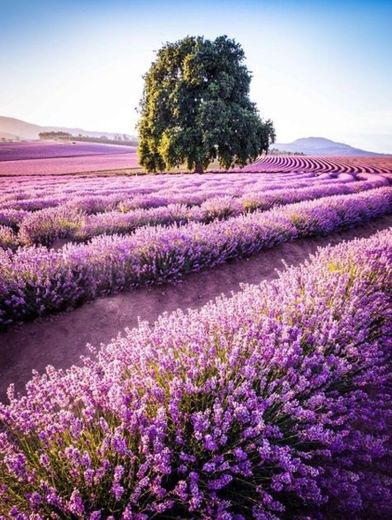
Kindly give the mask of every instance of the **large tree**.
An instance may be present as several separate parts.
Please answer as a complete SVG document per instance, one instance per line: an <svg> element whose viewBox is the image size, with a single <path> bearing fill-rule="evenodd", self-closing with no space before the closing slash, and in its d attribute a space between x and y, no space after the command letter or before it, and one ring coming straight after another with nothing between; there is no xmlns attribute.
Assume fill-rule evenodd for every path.
<svg viewBox="0 0 392 520"><path fill-rule="evenodd" d="M143 96L140 103L139 142L138 153L141 164L148 171L160 171L185 164L189 168L201 173L216 158L224 169L236 165L244 165L266 152L276 137L271 119L263 122L254 103L250 102L249 93L251 75L244 63L245 56L241 45L226 36L220 36L213 41L199 37L187 37L174 43L167 43L157 53L156 59L144 77L145 82Z"/></svg>

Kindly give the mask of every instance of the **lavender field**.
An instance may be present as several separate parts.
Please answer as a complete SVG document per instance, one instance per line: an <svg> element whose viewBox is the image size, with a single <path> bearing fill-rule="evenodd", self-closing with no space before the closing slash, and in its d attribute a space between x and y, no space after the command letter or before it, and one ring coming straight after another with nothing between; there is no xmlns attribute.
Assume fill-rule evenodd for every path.
<svg viewBox="0 0 392 520"><path fill-rule="evenodd" d="M2 143L0 146L0 162L25 160L58 158L69 157L76 157L102 155L117 154L127 154L136 152L136 147L115 145L95 143L75 142L47 142L30 142Z"/></svg>
<svg viewBox="0 0 392 520"><path fill-rule="evenodd" d="M92 172L122 169L133 169L138 168L136 152L136 148L131 146L81 142L45 142L0 143L0 176L19 175L35 175L39 176L45 174L52 175L69 174L83 172Z"/></svg>
<svg viewBox="0 0 392 520"><path fill-rule="evenodd" d="M16 344L25 327L33 327L38 342L48 328L59 331L47 354L42 341L41 356L72 346L72 332L63 338L60 325L65 310L76 319L89 302L123 297L120 293L139 299L154 286L173 283L232 264L239 271L252 256L262 266L281 245L323 238L325 246L307 260L299 259L296 267L285 267L277 279L249 285L192 310L180 305L176 312L124 332L104 345L95 344L89 357L52 366L31 376L24 389L9 387L7 400L0 404L0 514L4 518L33 519L60 518L116 518L146 520L150 518L272 519L287 518L386 518L392 513L390 463L391 380L390 305L392 242L391 228L376 232L378 222L392 213L392 189L387 162L375 169L348 163L319 171L314 163L277 168L273 159L271 171L260 172L258 163L244 170L197 175L91 176L22 175L0 177L0 340L12 337ZM31 343L30 372L41 363ZM369 238L355 239L356 233L373 223ZM3 372L5 382L16 358L12 358ZM328 246L328 237L335 237L336 246Z"/></svg>

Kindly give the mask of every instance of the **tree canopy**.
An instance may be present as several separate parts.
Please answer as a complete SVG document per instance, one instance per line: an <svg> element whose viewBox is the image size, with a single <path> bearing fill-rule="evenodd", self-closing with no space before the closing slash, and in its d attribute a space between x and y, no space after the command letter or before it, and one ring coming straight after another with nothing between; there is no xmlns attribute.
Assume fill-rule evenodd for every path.
<svg viewBox="0 0 392 520"><path fill-rule="evenodd" d="M142 166L148 171L156 172L186 164L189 169L201 172L216 158L224 169L236 165L243 166L268 150L270 144L274 142L275 134L272 121L261 119L255 104L249 98L251 75L244 62L245 56L241 45L226 36L221 36L212 41L204 38L189 36L174 43L166 43L158 52L155 60L144 77L145 81L143 95L140 103L139 140L138 155Z"/></svg>

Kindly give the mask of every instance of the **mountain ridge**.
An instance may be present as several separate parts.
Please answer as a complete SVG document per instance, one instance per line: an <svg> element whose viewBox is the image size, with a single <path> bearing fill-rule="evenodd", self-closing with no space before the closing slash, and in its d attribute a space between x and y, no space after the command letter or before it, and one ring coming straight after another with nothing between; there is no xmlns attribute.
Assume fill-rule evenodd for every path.
<svg viewBox="0 0 392 520"><path fill-rule="evenodd" d="M111 132L90 131L79 128L73 128L58 126L45 126L27 122L21 119L5 116L0 116L0 138L14 139L18 138L23 140L34 139L39 139L39 132L64 131L76 136L80 134L84 136L93 137L99 137L104 136L113 140L116 135L127 135L128 138L132 139L132 136L126 134Z"/></svg>
<svg viewBox="0 0 392 520"><path fill-rule="evenodd" d="M338 142L322 137L303 137L305 138L300 138L290 143L276 143L271 146L281 152L302 153L306 155L353 156L383 156L387 154L369 151L353 147L345 143Z"/></svg>

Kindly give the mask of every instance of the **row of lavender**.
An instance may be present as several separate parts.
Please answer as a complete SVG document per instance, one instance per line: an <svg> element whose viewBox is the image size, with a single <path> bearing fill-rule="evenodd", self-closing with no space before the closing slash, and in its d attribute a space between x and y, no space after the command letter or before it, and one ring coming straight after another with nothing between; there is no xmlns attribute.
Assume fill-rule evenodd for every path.
<svg viewBox="0 0 392 520"><path fill-rule="evenodd" d="M392 232L383 231L374 237L321 250L311 263L285 271L277 282L248 287L231 299L223 298L201 310L161 317L151 329L146 323L101 350L95 361L85 360L84 367L74 367L65 372L51 368L28 383L26 397L15 398L10 388L10 405L0 405L0 420L4 428L0 436L0 513L4 519L37 520L52 518L146 520L150 518L213 518L219 520L256 520L344 518L386 518L392 515L391 481L387 466L391 456L388 426L391 417L391 326L388 315L391 286Z"/></svg>
<svg viewBox="0 0 392 520"><path fill-rule="evenodd" d="M142 179L131 177L114 180L110 178L82 182L78 177L66 183L44 184L40 187L24 184L20 186L10 186L8 190L4 182L0 182L2 190L0 197L0 209L24 209L30 211L56 206L68 201L73 198L78 199L85 197L108 197L107 209L114 209L114 204L125 198L146 194L167 195L193 193L197 190L225 192L229 189L229 193L253 188L260 189L279 189L284 185L293 183L298 187L308 186L315 182L352 182L357 178L348 174L336 176L331 175L297 174L252 174L245 175L241 174L209 175L201 179L200 175L191 178L185 175L175 178L163 175L146 177ZM381 176L363 175L361 180L373 180Z"/></svg>
<svg viewBox="0 0 392 520"><path fill-rule="evenodd" d="M392 165L391 156L379 157L356 157L344 156L340 157L314 156L279 155L268 155L244 167L241 171L252 172L283 172L300 171L305 172L328 173L332 172L339 173L349 173L354 174L363 173L388 174L392 173ZM238 171L239 167L234 170Z"/></svg>
<svg viewBox="0 0 392 520"><path fill-rule="evenodd" d="M89 214L115 210L126 212L133 209L157 207L175 203L190 205L200 204L208 198L215 196L240 196L245 193L277 190L286 186L292 188L310 187L314 185L325 184L343 183L343 180L313 178L307 182L290 179L276 179L274 183L268 182L263 179L259 181L244 176L235 183L223 179L218 183L205 183L201 185L196 182L191 185L180 185L161 188L157 185L150 186L142 183L132 186L123 185L119 186L112 185L101 188L72 186L72 192L64 187L51 193L47 196L43 193L39 194L35 192L31 197L31 192L25 193L3 194L3 200L0 204L1 219L0 223L4 224L8 214L18 223L30 212L56 207L63 205L84 211ZM372 177L364 180L379 183L388 183L385 179ZM345 182L354 182L352 176L350 181Z"/></svg>
<svg viewBox="0 0 392 520"><path fill-rule="evenodd" d="M202 175L196 174L191 175L183 174L174 175L166 174L161 174L141 176L128 176L124 175L114 176L72 176L68 177L60 176L43 176L32 179L31 177L1 178L1 182L7 193L15 193L28 194L28 191L42 191L60 189L72 190L77 186L98 189L104 188L119 187L125 183L130 187L142 183L148 186L160 185L163 187L169 187L175 185L189 185L209 183L216 184L223 180L234 183L246 177L250 183L262 178L266 180L273 180L274 177L284 178L295 177L305 178L316 177L317 174L310 172L293 172L272 173L256 173L245 176L241 173L222 172L214 174L208 173ZM339 177L339 174L327 174L327 176Z"/></svg>
<svg viewBox="0 0 392 520"><path fill-rule="evenodd" d="M62 234L58 223L63 220L63 228L79 228L82 216L79 211L88 215L115 210L125 212L141 208L148 209L173 204L183 204L190 206L201 204L210 197L226 195L237 195L252 185L253 189L263 190L267 184L269 189L272 183L268 182L269 175L259 183L256 176L234 176L207 177L202 180L197 176L190 180L183 177L178 178L177 183L173 184L173 178L161 176L155 177L148 177L141 182L133 178L109 179L84 179L76 178L66 182L57 178L44 181L40 187L31 187L31 180L27 179L23 187L11 184L7 191L7 181L3 182L0 203L1 246L15 248L19 245L38 242L44 244ZM18 237L14 233L19 230L23 220L32 212L58 207L58 211L39 213L28 220L27 226ZM43 230L34 232L35 222L39 223L46 218L46 223L42 222Z"/></svg>
<svg viewBox="0 0 392 520"><path fill-rule="evenodd" d="M207 223L217 219L224 220L232 216L255 211L265 211L277 205L285 205L306 200L311 200L337 194L351 194L376 188L388 184L385 179L369 181L363 181L348 183L322 184L311 187L295 189L286 189L245 193L239 197L211 196L205 192L194 195L175 195L171 197L161 198L155 196L136 198L118 203L122 210L101 212L96 214L78 209L72 202L52 208L31 212L10 209L0 212L0 243L0 247L16 249L17 247L33 244L51 246L56 239L64 239L81 242L103 234L127 234L142 226L175 224L182 225L189 222L202 222ZM147 206L146 208L134 208L138 205ZM89 210L94 206L90 203ZM181 200L182 204L176 201Z"/></svg>
<svg viewBox="0 0 392 520"><path fill-rule="evenodd" d="M220 264L230 259L244 257L285 241L314 234L324 234L392 212L392 187L384 187L357 194L335 196L274 208L266 212L257 212L207 224L199 223L190 223L180 227L144 227L127 236L109 235L94 238L87 244L67 244L60 250L52 250L42 247L19 248L14 254L11 250L0 250L0 327L19 321L54 312L108 294L145 284L158 283L177 278L187 273Z"/></svg>
<svg viewBox="0 0 392 520"><path fill-rule="evenodd" d="M354 183L354 178L347 179L313 178L304 180L292 179L276 179L274 183L264 181L264 180L253 182L245 177L239 182L233 184L224 179L219 183L199 185L198 183L190 186L184 186L178 185L171 188L160 189L159 186L149 187L141 183L133 187L107 187L102 190L93 188L89 189L74 187L72 192L65 190L46 196L42 194L26 198L25 194L22 199L16 194L11 195L9 200L7 195L3 195L5 200L0 204L0 210L2 214L8 211L19 212L24 215L28 212L55 207L66 204L71 207L83 210L89 213L95 213L114 210L126 211L139 208L148 208L165 205L172 203L181 203L189 205L199 204L209 197L225 195L230 196L239 196L244 193L279 190L285 187L290 189L330 184ZM389 182L384 178L377 176L370 177L358 180L385 184Z"/></svg>

